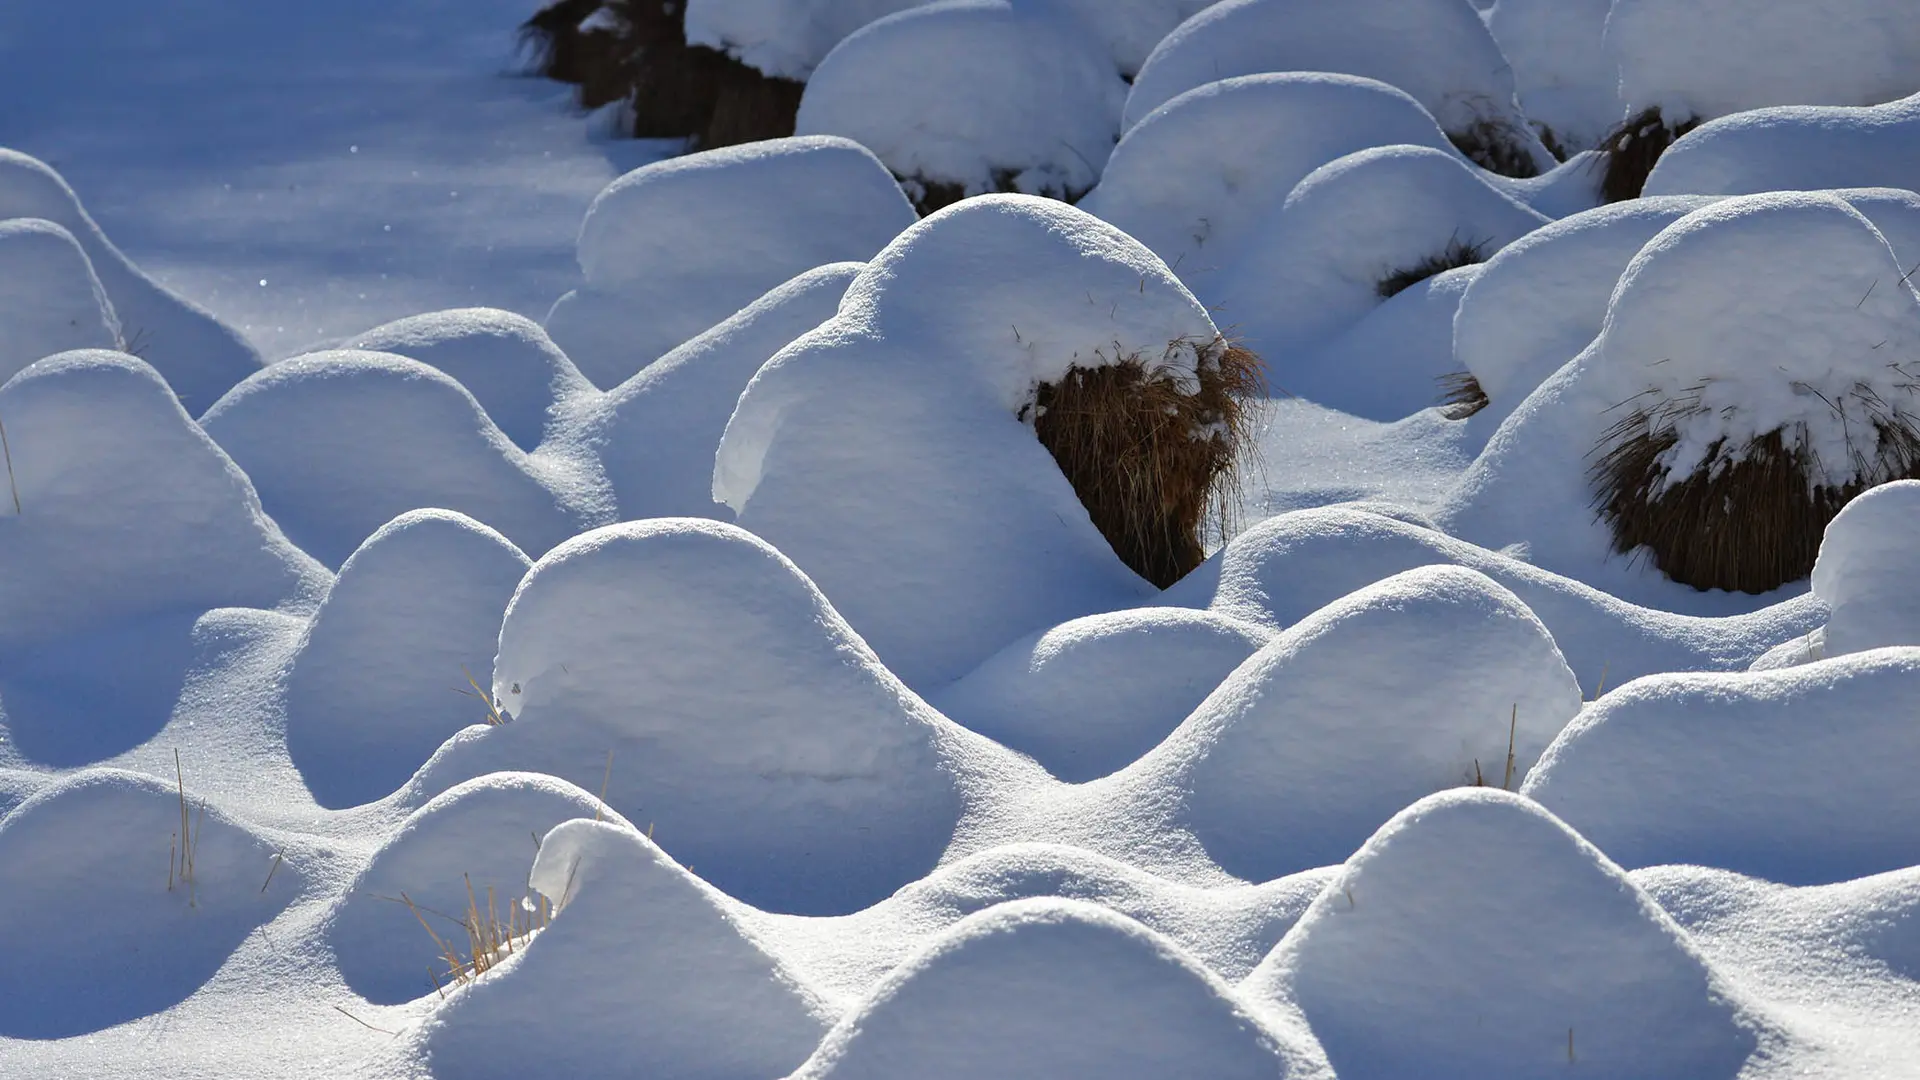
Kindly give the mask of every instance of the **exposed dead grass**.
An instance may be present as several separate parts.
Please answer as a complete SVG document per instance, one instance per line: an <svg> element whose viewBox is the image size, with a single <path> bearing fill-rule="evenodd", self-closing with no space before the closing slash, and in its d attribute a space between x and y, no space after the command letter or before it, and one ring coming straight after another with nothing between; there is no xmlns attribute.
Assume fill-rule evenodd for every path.
<svg viewBox="0 0 1920 1080"><path fill-rule="evenodd" d="M1443 415L1451 419L1465 419L1484 409L1491 401L1481 384L1471 371L1462 370L1437 377L1440 389L1439 406Z"/></svg>
<svg viewBox="0 0 1920 1080"><path fill-rule="evenodd" d="M1516 178L1530 178L1540 175L1538 164L1526 147L1524 134L1506 122L1483 116L1464 128L1447 132L1448 139L1461 153L1485 169L1500 175Z"/></svg>
<svg viewBox="0 0 1920 1080"><path fill-rule="evenodd" d="M1660 157L1672 143L1699 125L1699 118L1689 117L1669 122L1656 105L1630 116L1603 138L1596 148L1600 154L1597 165L1602 171L1600 190L1604 201L1609 203L1637 198Z"/></svg>
<svg viewBox="0 0 1920 1080"><path fill-rule="evenodd" d="M1032 406L1022 410L1074 489L1095 524L1120 558L1147 580L1165 589L1205 560L1203 528L1210 510L1225 528L1236 504L1242 467L1252 448L1252 420L1245 403L1265 395L1264 364L1251 352L1222 338L1209 343L1173 342L1161 360L1151 362L1137 355L1092 368L1073 367L1059 383L1041 383ZM1182 394L1176 357L1191 351L1198 354L1198 392Z"/></svg>
<svg viewBox="0 0 1920 1080"><path fill-rule="evenodd" d="M170 893L178 886L187 890L190 907L197 907L197 879L195 871L195 858L199 842L204 829L206 807L203 802L196 818L184 793L184 779L180 756L177 748L174 752L176 767L176 782L179 801L180 827L171 839L169 876L167 888Z"/></svg>
<svg viewBox="0 0 1920 1080"><path fill-rule="evenodd" d="M1375 283L1376 294L1384 299L1392 297L1418 283L1448 270L1485 262L1491 243L1490 239L1463 241L1456 233L1440 251L1424 257L1409 266L1389 270Z"/></svg>
<svg viewBox="0 0 1920 1080"><path fill-rule="evenodd" d="M446 967L445 973L429 972L444 995L443 977L457 985L477 978L518 951L525 948L535 933L550 924L555 907L545 896L507 902L504 922L493 886L486 887L483 907L469 876L463 875L469 903L464 915L456 916L418 905L403 891L397 901L409 909L436 944ZM459 936L443 937L427 919L430 914L460 928Z"/></svg>

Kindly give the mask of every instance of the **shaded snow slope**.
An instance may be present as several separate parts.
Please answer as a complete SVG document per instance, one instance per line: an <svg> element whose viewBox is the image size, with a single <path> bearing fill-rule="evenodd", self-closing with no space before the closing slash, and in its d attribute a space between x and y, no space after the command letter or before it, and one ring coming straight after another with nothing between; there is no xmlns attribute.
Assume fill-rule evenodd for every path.
<svg viewBox="0 0 1920 1080"><path fill-rule="evenodd" d="M884 166L864 147L842 138L806 137L762 142L704 152L649 165L620 177L595 198L579 229L578 258L585 282L556 302L544 321L547 331L586 377L605 390L613 387L794 275L825 263L869 258L916 218L914 212Z"/></svg>
<svg viewBox="0 0 1920 1080"><path fill-rule="evenodd" d="M288 753L318 802L329 807L351 806L381 798L403 785L449 735L488 716L485 694L501 616L531 561L499 533L464 515L442 510L417 510L402 515L374 532L342 565L286 675ZM471 692L468 699L449 691Z"/></svg>
<svg viewBox="0 0 1920 1080"><path fill-rule="evenodd" d="M530 456L511 443L466 389L439 369L393 354L338 349L281 362L254 376L221 399L203 418L206 429L248 474L267 508L295 542L328 565L337 566L383 523L418 507L438 507L462 512L501 532L523 550L538 554L611 515L603 483L562 459Z"/></svg>
<svg viewBox="0 0 1920 1080"><path fill-rule="evenodd" d="M119 349L122 345L118 319L83 250L67 230L52 222L35 218L0 219L0 384L31 363L53 354L81 349Z"/></svg>

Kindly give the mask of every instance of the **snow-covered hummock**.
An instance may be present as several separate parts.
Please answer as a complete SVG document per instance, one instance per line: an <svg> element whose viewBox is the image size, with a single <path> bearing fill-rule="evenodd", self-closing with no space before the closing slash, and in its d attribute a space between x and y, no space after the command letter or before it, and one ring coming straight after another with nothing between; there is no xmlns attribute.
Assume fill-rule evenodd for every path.
<svg viewBox="0 0 1920 1080"><path fill-rule="evenodd" d="M50 1039L86 1034L159 1012L184 1000L211 977L229 953L300 891L303 875L297 860L286 860L263 890L276 849L218 807L210 807L189 783L182 794L174 781L117 769L93 769L62 777L0 819L0 944L8 960L0 969L0 1037ZM178 877L183 800L193 843L191 882ZM170 887L166 865L171 854L176 871Z"/></svg>
<svg viewBox="0 0 1920 1080"><path fill-rule="evenodd" d="M582 399L592 396L593 387L537 323L523 316L493 308L468 308L429 313L404 318L365 332L345 342L343 348L397 354L441 370L464 386L511 441L530 452L542 443L550 425L581 406Z"/></svg>
<svg viewBox="0 0 1920 1080"><path fill-rule="evenodd" d="M1095 186L1112 150L1127 89L1106 53L1084 35L1080 23L1047 5L996 0L953 0L900 12L862 28L835 47L808 81L797 116L798 133L845 136L869 147L894 174L917 183L959 185L968 196L1004 188L1071 199Z"/></svg>
<svg viewBox="0 0 1920 1080"><path fill-rule="evenodd" d="M602 388L612 388L674 348L724 320L785 280L823 263L867 259L915 220L915 213L886 168L868 150L847 139L817 136L770 140L683 156L643 167L618 178L596 197L581 227L577 252L585 283L556 302L545 323L546 330L587 378Z"/></svg>
<svg viewBox="0 0 1920 1080"><path fill-rule="evenodd" d="M611 1066L637 1075L710 1080L782 1077L806 1059L831 1022L827 1008L757 936L740 924L731 898L701 881L626 823L570 821L544 835L529 883L557 912L522 952L455 994L412 1037L435 1077L514 1080L531 1076L582 1077L604 1074Z"/></svg>
<svg viewBox="0 0 1920 1080"><path fill-rule="evenodd" d="M696 519L655 519L604 527L564 543L539 561L517 590L500 630L492 693L511 722L462 733L425 767L420 783L427 792L497 769L539 770L607 794L608 803L637 824L656 826L661 845L722 889L749 902L788 911L846 912L869 904L930 870L946 847L963 805L954 746L965 734L915 697L886 670L801 572L766 542L734 526Z"/></svg>
<svg viewBox="0 0 1920 1080"><path fill-rule="evenodd" d="M1852 500L1827 526L1812 575L1813 592L1828 606L1830 615L1822 640L1826 655L1835 656L1891 645L1920 645L1920 553L1915 550L1914 538L1920 535L1920 481L1904 480L1875 487Z"/></svg>
<svg viewBox="0 0 1920 1080"><path fill-rule="evenodd" d="M1546 223L1548 219L1493 186L1456 154L1429 146L1394 145L1360 151L1327 163L1304 178L1275 210L1249 228L1238 244L1242 256L1202 285L1199 292L1248 345L1268 361L1270 382L1289 393L1364 416L1393 420L1402 390L1381 372L1316 362L1314 351L1383 303L1378 284L1393 274L1443 254L1451 244L1477 245L1483 257ZM1421 389L1432 396L1431 381Z"/></svg>
<svg viewBox="0 0 1920 1080"><path fill-rule="evenodd" d="M1604 40L1607 54L1619 70L1619 93L1628 112L1658 106L1670 123L1689 117L1708 118L1775 105L1874 105L1920 91L1920 27L1907 0L1826 0L1816 3L1753 3L1742 0L1615 0L1607 20Z"/></svg>
<svg viewBox="0 0 1920 1080"><path fill-rule="evenodd" d="M1543 172L1555 162L1528 127L1516 103L1513 71L1481 18L1467 0L1350 0L1333 6L1310 0L1224 0L1191 17L1162 41L1139 72L1125 106L1122 130L1131 129L1153 111L1185 91L1222 78L1274 71L1330 71L1373 78L1401 88L1425 106L1448 132L1459 135L1485 123L1499 130Z"/></svg>
<svg viewBox="0 0 1920 1080"><path fill-rule="evenodd" d="M1920 753L1920 727L1913 722L1912 704L1920 690L1920 649L1898 647L1858 653L1782 670L1753 673L1655 675L1622 686L1588 707L1545 754L1524 790L1628 868L1677 863L1709 865L1790 884L1834 882L1920 863L1920 787L1912 783L1912 763Z"/></svg>
<svg viewBox="0 0 1920 1080"><path fill-rule="evenodd" d="M249 480L188 415L156 370L134 357L104 350L62 353L31 365L0 388L0 422L4 422L11 465L0 505L0 645L60 638L84 630L116 629L142 617L228 606L274 607L310 596L323 586L327 572L289 544L265 514Z"/></svg>
<svg viewBox="0 0 1920 1080"><path fill-rule="evenodd" d="M1206 294L1231 267L1238 247L1261 217L1315 169L1349 153L1385 144L1425 145L1452 153L1451 145L1430 113L1404 91L1373 79L1319 72L1289 72L1250 75L1210 82L1181 94L1142 118L1116 146L1097 187L1076 204L1144 242L1196 290Z"/></svg>
<svg viewBox="0 0 1920 1080"><path fill-rule="evenodd" d="M31 363L57 353L80 349L116 349L121 347L118 319L86 256L70 232L53 222L32 218L0 219L0 384Z"/></svg>
<svg viewBox="0 0 1920 1080"><path fill-rule="evenodd" d="M1030 899L998 905L963 920L890 974L856 1010L831 1031L793 1080L879 1080L910 1075L935 1080L1024 1080L1067 1076L1141 1080L1201 1076L1249 1080L1324 1075L1317 1046L1300 1030L1263 1024L1223 983L1178 946L1132 920L1097 905L1062 899Z"/></svg>
<svg viewBox="0 0 1920 1080"><path fill-rule="evenodd" d="M1090 780L1121 769L1149 751L1180 724L1224 678L1272 638L1271 630L1225 616L1183 608L1140 608L1083 617L1018 640L930 699L947 717L1035 758L1055 776L1070 782Z"/></svg>
<svg viewBox="0 0 1920 1080"><path fill-rule="evenodd" d="M1913 187L1920 172L1920 97L1919 93L1881 105L1866 107L1792 105L1760 109L1717 118L1691 132L1663 153L1643 188L1646 194L1684 193L1743 194L1777 190L1814 190L1863 186Z"/></svg>
<svg viewBox="0 0 1920 1080"><path fill-rule="evenodd" d="M1184 379L1217 331L1203 307L1148 249L1091 215L1049 199L992 194L955 204L906 231L855 278L834 319L791 344L764 367L743 394L716 457L714 496L734 508L742 525L765 537L801 566L894 672L913 687L931 687L957 678L1018 637L1078 616L1136 605L1153 590L1119 561L1030 427L1016 418L1040 382L1060 379L1071 366L1095 367L1135 355Z"/></svg>
<svg viewBox="0 0 1920 1080"><path fill-rule="evenodd" d="M200 414L230 387L261 367L260 355L240 335L197 306L162 287L137 269L103 234L65 181L43 162L25 154L0 147L0 219L23 217L49 220L68 230L84 251L117 316L125 346L153 365L194 416Z"/></svg>
<svg viewBox="0 0 1920 1080"><path fill-rule="evenodd" d="M1180 819L1220 867L1244 880L1259 881L1341 860L1397 809L1435 790L1481 782L1516 786L1560 728L1580 710L1581 691L1548 631L1512 593L1478 572L1453 566L1428 566L1405 572L1355 592L1291 626L1229 676L1155 752L1116 780L1183 792Z"/></svg>
<svg viewBox="0 0 1920 1080"><path fill-rule="evenodd" d="M685 35L688 44L713 48L768 76L804 82L837 44L860 28L877 19L919 5L926 0L686 0Z"/></svg>
<svg viewBox="0 0 1920 1080"><path fill-rule="evenodd" d="M487 718L486 692L501 616L531 561L499 533L457 512L429 509L408 512L378 529L344 562L286 675L286 724L289 755L319 804L337 808L377 800L400 787L449 735Z"/></svg>
<svg viewBox="0 0 1920 1080"><path fill-rule="evenodd" d="M1543 1078L1582 1074L1666 1080L1732 1080L1755 1054L1776 1042L1771 1025L1706 960L1685 933L1602 852L1537 805L1506 792L1475 788L1432 795L1396 814L1355 853L1293 929L1240 989L1247 998L1303 1014L1342 1080L1421 1076L1444 1080L1492 1077Z"/></svg>
<svg viewBox="0 0 1920 1080"><path fill-rule="evenodd" d="M1648 197L1611 204L1560 219L1517 240L1494 255L1462 297L1453 326L1454 358L1477 380L1490 402L1475 422L1492 430L1540 384L1581 352L1599 333L1615 286L1623 270L1649 239L1675 220L1711 200L1700 198Z"/></svg>
<svg viewBox="0 0 1920 1080"><path fill-rule="evenodd" d="M529 872L544 836L554 827L571 819L611 816L590 793L553 777L502 771L461 784L428 802L388 833L325 917L320 931L348 988L375 1004L392 1004L416 999L453 980L434 934L466 955L469 896L484 918L491 912L504 925L512 909L516 928L530 924L522 900L537 898L529 886ZM432 928L432 935L421 924L422 916Z"/></svg>
<svg viewBox="0 0 1920 1080"><path fill-rule="evenodd" d="M464 387L440 369L395 354L334 350L282 361L247 379L208 410L202 424L253 480L268 511L298 545L328 565L337 566L382 524L422 506L458 510L496 529L525 551L536 554L611 516L611 500L600 479L556 459L527 454L509 440Z"/></svg>
<svg viewBox="0 0 1920 1080"><path fill-rule="evenodd" d="M1730 670L1743 667L1776 643L1814 628L1825 616L1824 607L1807 595L1746 615L1707 619L1636 606L1580 582L1544 571L1509 553L1480 548L1429 528L1346 505L1289 512L1264 520L1233 539L1219 554L1164 594L1164 602L1200 608L1269 627L1285 628L1381 579L1420 566L1447 562L1484 573L1518 596L1549 630L1584 688L1615 686L1646 673L1679 670Z"/></svg>
<svg viewBox="0 0 1920 1080"><path fill-rule="evenodd" d="M712 498L713 457L741 392L763 364L787 344L835 315L840 299L862 263L833 263L806 271L764 295L723 322L677 348L612 390L584 422L563 437L592 448L604 467L622 519L675 516L728 517L731 512Z"/></svg>
<svg viewBox="0 0 1920 1080"><path fill-rule="evenodd" d="M1512 67L1521 105L1529 120L1547 130L1561 149L1570 154L1593 147L1624 115L1618 92L1619 71L1601 45L1612 0L1498 0L1485 14L1489 30Z"/></svg>
<svg viewBox="0 0 1920 1080"><path fill-rule="evenodd" d="M1630 261L1613 294L1601 334L1579 357L1541 385L1500 428L1439 519L1445 530L1486 547L1525 542L1534 563L1631 597L1662 595L1661 606L1687 603L1679 586L1658 589L1658 572L1609 556L1610 535L1590 510L1589 456L1626 409L1697 400L1699 408L1656 421L1678 438L1660 461L1673 481L1711 461L1735 460L1755 437L1782 429L1789 447L1805 447L1819 463L1812 482L1837 487L1855 480L1855 451L1870 455L1871 396L1901 409L1911 408L1911 379L1900 359L1920 352L1920 302L1878 229L1835 194L1785 192L1728 199L1694 210L1662 230Z"/></svg>

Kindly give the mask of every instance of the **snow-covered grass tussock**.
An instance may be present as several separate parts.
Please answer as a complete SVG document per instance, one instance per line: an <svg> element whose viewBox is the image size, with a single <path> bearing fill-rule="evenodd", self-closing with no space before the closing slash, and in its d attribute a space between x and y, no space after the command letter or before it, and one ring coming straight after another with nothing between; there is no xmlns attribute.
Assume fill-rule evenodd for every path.
<svg viewBox="0 0 1920 1080"><path fill-rule="evenodd" d="M1703 124L1663 155L1646 182L1645 193L1747 194L1775 190L1801 190L1877 186L1911 188L1920 165L1920 92L1891 102L1864 107L1796 105L1760 109L1728 115Z"/></svg>

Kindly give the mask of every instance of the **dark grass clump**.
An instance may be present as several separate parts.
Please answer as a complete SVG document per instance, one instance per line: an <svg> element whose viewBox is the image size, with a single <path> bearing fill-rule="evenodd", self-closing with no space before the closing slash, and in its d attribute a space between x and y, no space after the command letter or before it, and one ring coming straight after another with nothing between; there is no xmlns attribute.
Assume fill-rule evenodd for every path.
<svg viewBox="0 0 1920 1080"><path fill-rule="evenodd" d="M1629 117L1602 139L1596 148L1600 152L1599 166L1602 170L1600 189L1604 202L1610 203L1638 198L1661 155L1674 142L1698 126L1701 121L1693 116L1669 123L1656 105Z"/></svg>
<svg viewBox="0 0 1920 1080"><path fill-rule="evenodd" d="M1501 175L1516 178L1530 178L1540 175L1538 164L1526 147L1523 140L1510 124L1482 116L1464 129L1446 132L1448 139L1460 152L1485 169Z"/></svg>
<svg viewBox="0 0 1920 1080"><path fill-rule="evenodd" d="M1738 447L1716 442L1695 472L1672 483L1661 458L1678 443L1672 420L1699 406L1665 401L1639 407L1605 433L1589 473L1599 517L1611 528L1615 554L1644 553L1669 579L1698 588L1761 594L1810 575L1826 525L1854 496L1883 482L1920 477L1920 418L1885 402L1869 388L1859 386L1850 398L1865 416L1841 417L1858 436L1849 441L1853 479L1838 487L1814 482L1825 474L1807 446L1805 426L1773 430Z"/></svg>
<svg viewBox="0 0 1920 1080"><path fill-rule="evenodd" d="M919 177L896 177L920 216L925 217L973 195L989 193L1020 193L1021 189L1016 182L1017 170L1001 169L992 172L992 187L986 192L969 193L963 184L946 181L930 180ZM1074 204L1090 189L1083 190L1027 192Z"/></svg>
<svg viewBox="0 0 1920 1080"><path fill-rule="evenodd" d="M1247 402L1265 396L1264 364L1254 353L1222 339L1198 346L1198 393L1182 394L1173 368L1134 356L1096 368L1072 367L1061 381L1039 385L1033 405L1021 411L1074 488L1093 521L1121 559L1144 578L1164 589L1205 561L1204 529L1210 509L1224 530L1231 518L1242 470L1253 446L1253 420ZM1168 356L1197 347L1183 340L1169 346Z"/></svg>
<svg viewBox="0 0 1920 1080"><path fill-rule="evenodd" d="M1390 298L1423 281L1445 271L1464 266L1479 264L1486 260L1489 240L1461 241L1456 234L1440 252L1430 255L1407 267L1390 271L1376 283L1376 292L1383 299Z"/></svg>
<svg viewBox="0 0 1920 1080"><path fill-rule="evenodd" d="M1481 384L1471 371L1462 370L1437 377L1440 390L1440 396L1437 404L1444 416L1450 419L1465 419L1486 408L1490 400Z"/></svg>
<svg viewBox="0 0 1920 1080"><path fill-rule="evenodd" d="M522 25L521 40L532 56L534 73L575 85L577 105L586 110L625 101L628 134L637 138L686 138L691 149L708 149L793 135L803 83L770 77L718 51L685 43L684 0L555 0Z"/></svg>

